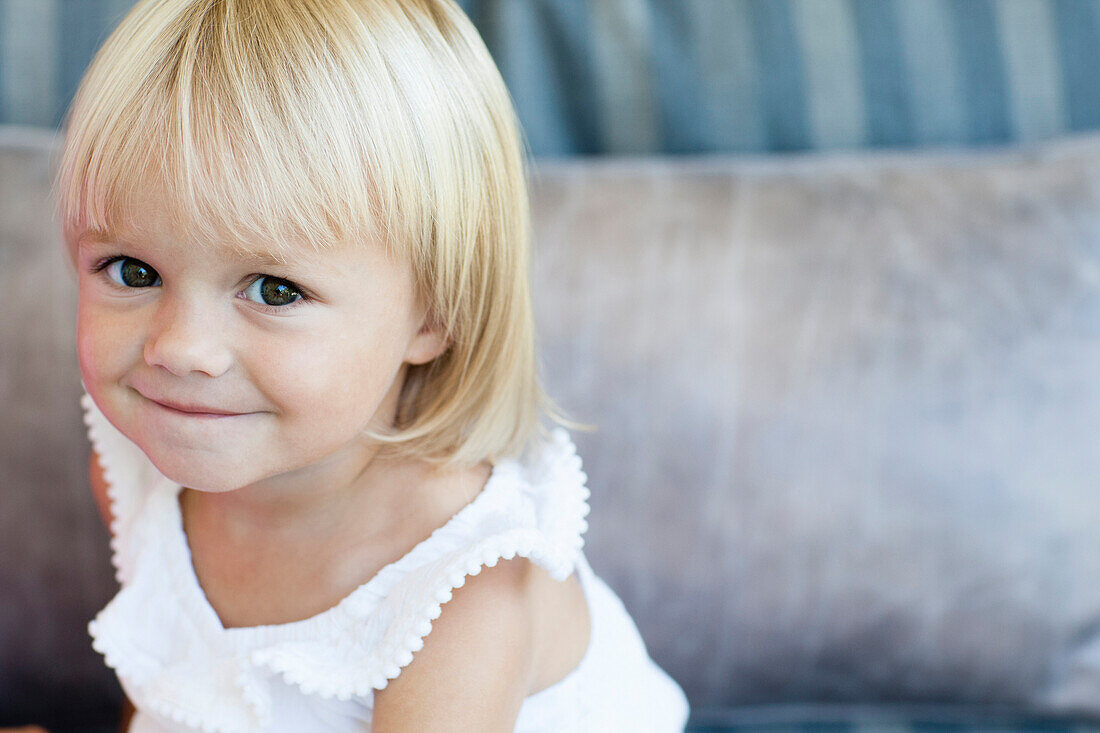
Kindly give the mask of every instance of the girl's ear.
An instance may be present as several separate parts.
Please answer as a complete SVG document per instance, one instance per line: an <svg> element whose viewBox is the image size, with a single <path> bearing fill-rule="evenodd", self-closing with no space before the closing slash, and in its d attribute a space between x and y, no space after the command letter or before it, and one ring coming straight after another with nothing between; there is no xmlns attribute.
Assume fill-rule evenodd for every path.
<svg viewBox="0 0 1100 733"><path fill-rule="evenodd" d="M451 344L451 340L446 337L443 326L427 319L410 342L405 355L405 362L412 364L422 364L431 361L446 351Z"/></svg>

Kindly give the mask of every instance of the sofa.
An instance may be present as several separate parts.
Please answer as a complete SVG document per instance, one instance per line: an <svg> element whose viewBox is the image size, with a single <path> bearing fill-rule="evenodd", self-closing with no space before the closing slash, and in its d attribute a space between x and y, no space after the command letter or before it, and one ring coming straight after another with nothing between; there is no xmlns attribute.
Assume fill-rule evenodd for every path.
<svg viewBox="0 0 1100 733"><path fill-rule="evenodd" d="M569 415L598 429L572 432L592 490L585 553L634 617L651 655L685 689L692 707L690 730L1100 730L1100 135L1085 133L1042 142L992 148L587 159L531 159L535 244L532 273L543 382ZM37 723L60 733L115 731L122 690L88 638L86 624L116 591L106 532L89 490L74 337L75 280L64 257L48 194L59 138L41 129L0 125L0 562L0 726Z"/></svg>

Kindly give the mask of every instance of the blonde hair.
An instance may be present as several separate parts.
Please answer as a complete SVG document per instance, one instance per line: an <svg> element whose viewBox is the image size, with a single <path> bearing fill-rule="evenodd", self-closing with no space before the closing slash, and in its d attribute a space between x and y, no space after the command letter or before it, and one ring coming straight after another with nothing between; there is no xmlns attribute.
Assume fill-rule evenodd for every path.
<svg viewBox="0 0 1100 733"><path fill-rule="evenodd" d="M383 242L392 255L410 259L428 316L443 326L452 346L431 363L409 366L392 431L368 434L388 451L444 463L471 463L520 454L535 433L546 435L539 411L561 424L587 429L565 418L539 385L529 281L530 220L524 140L505 84L475 28L453 0L141 0L96 53L67 114L65 143L55 185L58 215L71 253L85 231L105 236L126 226L125 213L132 194L154 182L166 193L173 225L196 242L217 242L250 251L259 242L284 261L294 254L289 241L324 249L346 241Z"/></svg>

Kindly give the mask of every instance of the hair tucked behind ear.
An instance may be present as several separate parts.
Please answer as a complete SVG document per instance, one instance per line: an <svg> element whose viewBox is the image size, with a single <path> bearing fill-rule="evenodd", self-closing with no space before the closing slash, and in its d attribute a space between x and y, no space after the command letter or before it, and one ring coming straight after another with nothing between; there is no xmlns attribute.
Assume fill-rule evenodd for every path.
<svg viewBox="0 0 1100 733"><path fill-rule="evenodd" d="M428 316L445 329L452 345L431 363L409 366L393 431L373 435L388 451L440 462L469 463L519 454L536 433L546 433L540 413L563 425L585 428L564 418L539 385L529 278L530 222L525 147L508 91L477 31L453 0L140 0L103 45L84 77L67 116L65 145L56 185L58 212L70 249L83 231L106 233L125 225L128 197L138 186L163 186L180 233L193 233L195 242L227 242L246 250L259 243L289 258L295 246L330 247L346 241L384 247L412 263Z"/></svg>

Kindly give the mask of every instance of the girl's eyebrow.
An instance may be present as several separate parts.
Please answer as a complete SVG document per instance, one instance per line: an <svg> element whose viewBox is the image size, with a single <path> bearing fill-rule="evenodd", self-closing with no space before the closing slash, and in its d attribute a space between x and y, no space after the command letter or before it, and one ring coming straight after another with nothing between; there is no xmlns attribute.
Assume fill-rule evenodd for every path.
<svg viewBox="0 0 1100 733"><path fill-rule="evenodd" d="M76 243L78 252L91 247L97 247L109 244L124 248L136 246L123 235L114 235L91 231L87 231L79 236ZM284 259L280 259L269 252L258 250L245 250L230 248L227 251L240 260L258 265L269 266L288 267L293 264Z"/></svg>
<svg viewBox="0 0 1100 733"><path fill-rule="evenodd" d="M76 249L78 254L89 248L100 247L118 240L110 236L94 232L86 232L77 237L76 243Z"/></svg>
<svg viewBox="0 0 1100 733"><path fill-rule="evenodd" d="M78 246L92 245L116 244L121 246L130 244L129 235L125 232L106 232L95 230L86 230L78 236L77 241Z"/></svg>
<svg viewBox="0 0 1100 733"><path fill-rule="evenodd" d="M317 260L308 256L298 255L290 259L277 257L273 254L265 251L237 250L230 250L239 261L249 267L263 268L268 267L273 267L285 270L307 270L317 273L325 269Z"/></svg>
<svg viewBox="0 0 1100 733"><path fill-rule="evenodd" d="M235 254L243 260L247 260L258 265L265 265L285 267L291 266L292 263L285 260L281 260L269 253L260 251L258 252L243 252L235 251Z"/></svg>

